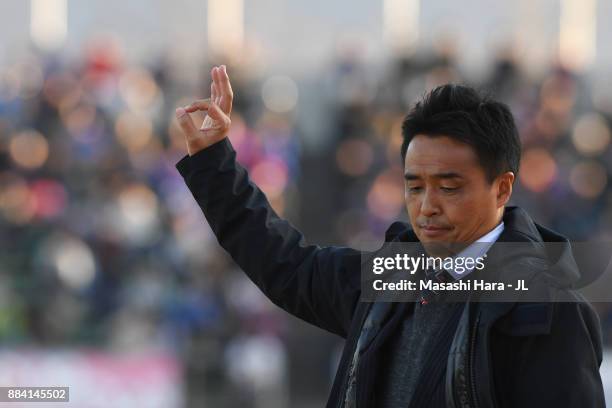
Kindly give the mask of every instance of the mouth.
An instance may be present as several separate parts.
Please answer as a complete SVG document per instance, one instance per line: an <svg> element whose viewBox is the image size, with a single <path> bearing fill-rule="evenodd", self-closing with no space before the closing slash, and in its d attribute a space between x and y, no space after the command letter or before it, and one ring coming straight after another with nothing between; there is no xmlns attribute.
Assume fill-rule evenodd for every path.
<svg viewBox="0 0 612 408"><path fill-rule="evenodd" d="M419 227L425 236L432 238L441 236L448 232L452 228L448 227L445 227L433 225L420 225Z"/></svg>

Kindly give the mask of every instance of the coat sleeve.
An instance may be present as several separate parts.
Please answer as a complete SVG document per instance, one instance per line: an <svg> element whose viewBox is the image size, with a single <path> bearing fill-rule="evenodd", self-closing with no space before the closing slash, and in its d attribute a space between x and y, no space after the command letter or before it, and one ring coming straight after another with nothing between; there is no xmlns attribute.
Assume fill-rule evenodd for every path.
<svg viewBox="0 0 612 408"><path fill-rule="evenodd" d="M346 337L355 307L360 295L360 273L361 253L354 249L343 247L322 247L306 244L303 235L289 222L279 217L272 208L263 192L250 179L246 169L237 162L236 153L228 137L191 156L184 157L175 165L204 214L218 241L240 267L271 301L293 315L333 333Z"/></svg>
<svg viewBox="0 0 612 408"><path fill-rule="evenodd" d="M599 371L602 360L602 337L598 316L587 302L564 302L554 304L555 309L550 333L527 337L522 345L519 359L514 361L513 385L506 396L511 401L501 401L501 406L526 408L553 407L579 408L583 407L604 408L605 404L603 386Z"/></svg>

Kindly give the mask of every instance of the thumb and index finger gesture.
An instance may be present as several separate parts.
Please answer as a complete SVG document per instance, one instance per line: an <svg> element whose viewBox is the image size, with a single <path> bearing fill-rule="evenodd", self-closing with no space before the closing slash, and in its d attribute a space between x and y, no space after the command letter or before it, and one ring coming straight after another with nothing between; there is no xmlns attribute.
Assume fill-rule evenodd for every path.
<svg viewBox="0 0 612 408"><path fill-rule="evenodd" d="M213 67L211 71L211 93L210 98L198 100L184 107L180 107L176 109L176 115L178 123L182 130L187 144L189 155L193 155L198 151L203 149L221 140L227 136L231 122L230 118L233 100L233 93L225 65L218 67ZM205 111L206 115L202 124L198 130L190 114L197 111Z"/></svg>

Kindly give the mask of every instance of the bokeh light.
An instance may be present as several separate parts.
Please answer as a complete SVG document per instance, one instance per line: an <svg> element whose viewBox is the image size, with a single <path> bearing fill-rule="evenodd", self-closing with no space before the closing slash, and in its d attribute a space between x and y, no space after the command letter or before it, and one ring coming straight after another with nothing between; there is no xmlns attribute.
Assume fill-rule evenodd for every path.
<svg viewBox="0 0 612 408"><path fill-rule="evenodd" d="M67 204L67 193L63 185L56 181L51 179L41 179L32 183L31 188L31 193L35 200L36 204L36 216L45 219L52 219L60 215L65 211Z"/></svg>
<svg viewBox="0 0 612 408"><path fill-rule="evenodd" d="M524 152L521 161L521 166L519 172L519 177L523 185L534 192L541 192L549 188L554 181L557 174L557 165L554 159L549 152L541 148L533 148Z"/></svg>
<svg viewBox="0 0 612 408"><path fill-rule="evenodd" d="M118 213L112 219L116 221L115 226L126 240L135 245L145 245L158 239L159 229L159 205L157 197L151 189L143 184L136 183L125 187L119 193L117 199Z"/></svg>
<svg viewBox="0 0 612 408"><path fill-rule="evenodd" d="M116 137L120 144L124 146L128 151L132 152L142 150L150 141L153 136L152 132L153 128L151 121L146 115L136 114L129 112L122 112L118 117L115 124Z"/></svg>
<svg viewBox="0 0 612 408"><path fill-rule="evenodd" d="M262 90L261 92L264 105L271 111L279 113L285 113L294 109L298 101L298 87L294 80L287 76L275 76L266 80L262 86Z"/></svg>
<svg viewBox="0 0 612 408"><path fill-rule="evenodd" d="M150 107L159 95L159 90L155 81L151 75L147 70L140 68L132 68L122 74L119 81L119 90L121 95L126 102L129 108L134 111L141 111Z"/></svg>
<svg viewBox="0 0 612 408"><path fill-rule="evenodd" d="M573 190L580 196L587 199L593 199L602 194L608 181L608 178L606 170L602 165L595 161L584 161L575 165L570 172L570 184Z"/></svg>
<svg viewBox="0 0 612 408"><path fill-rule="evenodd" d="M36 200L25 180L18 176L7 173L0 173L0 212L5 219L12 224L21 225L30 222L35 216L37 207Z"/></svg>
<svg viewBox="0 0 612 408"><path fill-rule="evenodd" d="M36 254L36 259L43 264L47 264L52 267L60 281L67 287L74 290L79 291L86 289L91 285L95 277L96 265L95 257L89 245L80 238L71 234L57 231L51 234L41 241Z"/></svg>
<svg viewBox="0 0 612 408"><path fill-rule="evenodd" d="M252 180L263 190L265 194L271 198L276 198L281 195L287 184L288 178L288 170L286 165L283 161L273 157L264 159L254 165L250 172Z"/></svg>
<svg viewBox="0 0 612 408"><path fill-rule="evenodd" d="M572 136L572 140L577 150L582 154L586 156L593 156L601 154L607 149L610 143L610 129L607 124L605 119L599 113L589 113L580 117L573 128Z"/></svg>
<svg viewBox="0 0 612 408"><path fill-rule="evenodd" d="M49 146L47 141L41 133L34 130L26 130L16 134L10 139L9 150L12 160L21 167L29 169L35 169L40 167L47 161L49 154Z"/></svg>
<svg viewBox="0 0 612 408"><path fill-rule="evenodd" d="M67 242L63 242L59 244L54 258L58 274L60 278L65 284L74 289L83 289L89 286L92 282L95 276L95 266L93 254L88 246L79 240L72 240Z"/></svg>

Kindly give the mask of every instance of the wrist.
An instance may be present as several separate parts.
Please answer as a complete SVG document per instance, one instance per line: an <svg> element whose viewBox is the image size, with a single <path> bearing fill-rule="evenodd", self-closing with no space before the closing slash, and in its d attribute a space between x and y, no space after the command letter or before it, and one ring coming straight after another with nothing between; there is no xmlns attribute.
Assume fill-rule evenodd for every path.
<svg viewBox="0 0 612 408"><path fill-rule="evenodd" d="M192 156L201 151L217 143L226 138L226 136L218 137L217 138L204 140L200 139L195 139L187 142L187 146L188 156Z"/></svg>
<svg viewBox="0 0 612 408"><path fill-rule="evenodd" d="M199 139L194 139L196 140L188 141L187 144L187 149L189 156L192 156L201 151L209 147L212 143L209 141L207 141Z"/></svg>
<svg viewBox="0 0 612 408"><path fill-rule="evenodd" d="M202 150L206 148L207 146L200 141L193 141L191 142L187 142L187 151L189 156L192 156Z"/></svg>

